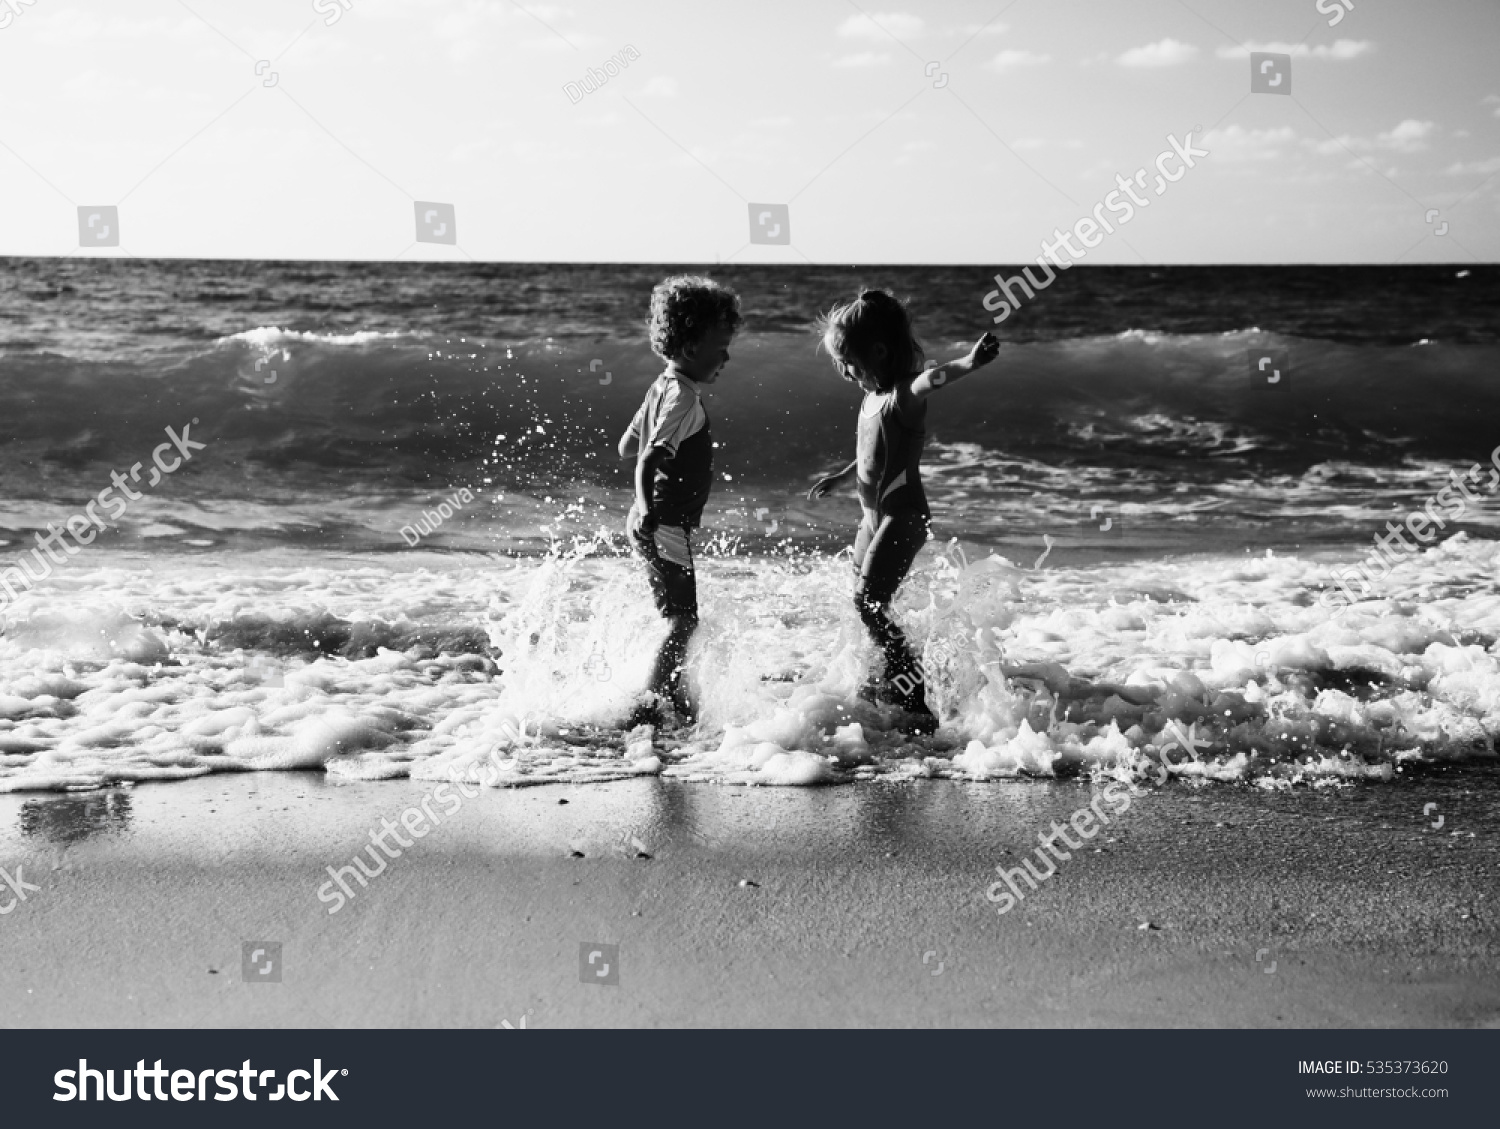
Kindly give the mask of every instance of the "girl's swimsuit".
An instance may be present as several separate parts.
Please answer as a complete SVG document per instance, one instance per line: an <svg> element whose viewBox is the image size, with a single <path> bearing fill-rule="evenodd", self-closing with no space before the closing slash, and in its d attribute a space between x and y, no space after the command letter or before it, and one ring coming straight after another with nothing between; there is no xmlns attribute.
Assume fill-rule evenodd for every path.
<svg viewBox="0 0 1500 1129"><path fill-rule="evenodd" d="M857 466L859 497L865 513L854 549L854 563L861 576L861 599L876 604L889 603L929 534L930 511L921 480L919 466L925 440L926 403L912 395L908 381L889 393L868 393L861 406L857 442Z"/></svg>
<svg viewBox="0 0 1500 1129"><path fill-rule="evenodd" d="M925 440L926 402L915 397L905 382L891 392L867 394L861 406L857 442L859 496L867 518L879 518L892 513L916 511L929 515L929 507L922 487L919 467Z"/></svg>

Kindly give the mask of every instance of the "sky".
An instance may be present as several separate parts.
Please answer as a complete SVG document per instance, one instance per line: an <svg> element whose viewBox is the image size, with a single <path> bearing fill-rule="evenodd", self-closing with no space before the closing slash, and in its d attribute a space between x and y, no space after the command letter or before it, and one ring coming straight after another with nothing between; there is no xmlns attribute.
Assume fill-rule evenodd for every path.
<svg viewBox="0 0 1500 1129"><path fill-rule="evenodd" d="M394 259L715 263L1019 263L1084 218L1139 169L1146 203L1076 261L1095 264L1495 262L1500 252L1500 5L1491 0L1004 0L883 6L839 0L607 0L569 5L471 0L0 0L0 254L279 259ZM1156 184L1158 156L1189 135L1202 156L1161 166L1177 178ZM1279 54L1261 77L1291 91L1252 91L1252 51Z"/></svg>

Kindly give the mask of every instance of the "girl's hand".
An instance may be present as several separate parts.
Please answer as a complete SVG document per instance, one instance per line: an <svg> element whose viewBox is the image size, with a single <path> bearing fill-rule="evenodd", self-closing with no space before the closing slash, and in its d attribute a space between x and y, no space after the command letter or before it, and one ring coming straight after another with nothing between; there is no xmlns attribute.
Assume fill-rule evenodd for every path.
<svg viewBox="0 0 1500 1129"><path fill-rule="evenodd" d="M910 384L911 393L920 401L944 386L956 382L996 359L999 351L999 340L993 333L985 333L964 357L933 368L929 368L915 377Z"/></svg>
<svg viewBox="0 0 1500 1129"><path fill-rule="evenodd" d="M820 479L810 490L807 496L810 501L814 501L825 496L844 481L848 471L842 471Z"/></svg>
<svg viewBox="0 0 1500 1129"><path fill-rule="evenodd" d="M971 364L976 368L991 363L998 355L1000 345L998 339L993 333L986 332L972 349L970 355Z"/></svg>

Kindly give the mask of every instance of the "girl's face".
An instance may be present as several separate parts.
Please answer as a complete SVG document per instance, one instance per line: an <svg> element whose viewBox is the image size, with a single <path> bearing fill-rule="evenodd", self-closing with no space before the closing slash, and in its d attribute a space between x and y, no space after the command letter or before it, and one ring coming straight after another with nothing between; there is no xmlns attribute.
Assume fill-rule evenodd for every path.
<svg viewBox="0 0 1500 1129"><path fill-rule="evenodd" d="M859 386L868 393L878 393L880 389L877 379L866 361L849 354L844 355L834 352L832 356L841 376ZM878 363L884 359L885 347L878 343L875 347L875 361Z"/></svg>

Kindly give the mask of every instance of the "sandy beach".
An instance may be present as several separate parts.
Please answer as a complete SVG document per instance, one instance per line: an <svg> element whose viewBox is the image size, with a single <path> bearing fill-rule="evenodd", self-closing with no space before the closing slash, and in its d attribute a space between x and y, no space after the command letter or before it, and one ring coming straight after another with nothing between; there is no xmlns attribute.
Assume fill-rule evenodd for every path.
<svg viewBox="0 0 1500 1129"><path fill-rule="evenodd" d="M428 794L420 781L346 782L317 773L243 773L74 795L0 795L0 865L36 887L1 920L0 988L8 1027L358 1027L533 1028L709 1026L1062 1026L1493 1027L1500 1023L1496 771L1486 767L1432 772L1385 786L1270 789L1182 784L1143 789L1128 809L1006 915L984 896L997 864L1015 866L1044 830L1087 804L1096 791L1088 781L969 783L940 780L811 789L708 786L651 777L602 785L480 790L332 913L316 892L382 828ZM618 985L580 983L580 944L618 945ZM281 944L281 982L245 982L243 942Z"/></svg>

